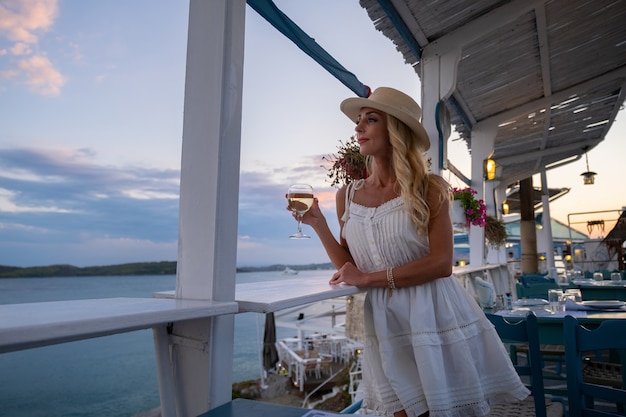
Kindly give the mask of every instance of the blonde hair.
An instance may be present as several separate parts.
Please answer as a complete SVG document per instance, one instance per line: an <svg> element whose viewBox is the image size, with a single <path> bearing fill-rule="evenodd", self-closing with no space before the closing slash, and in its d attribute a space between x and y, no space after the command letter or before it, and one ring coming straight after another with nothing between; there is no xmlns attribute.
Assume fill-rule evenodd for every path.
<svg viewBox="0 0 626 417"><path fill-rule="evenodd" d="M428 167L423 148L419 144L418 136L404 123L395 117L387 114L387 124L390 143L393 149L391 158L397 181L400 188L399 193L403 198L407 211L420 234L426 235L428 231L428 226L432 213L427 199L427 195L430 187L437 193L438 197L436 201L438 208L444 200L450 198L450 187L444 179L437 175L428 172Z"/></svg>

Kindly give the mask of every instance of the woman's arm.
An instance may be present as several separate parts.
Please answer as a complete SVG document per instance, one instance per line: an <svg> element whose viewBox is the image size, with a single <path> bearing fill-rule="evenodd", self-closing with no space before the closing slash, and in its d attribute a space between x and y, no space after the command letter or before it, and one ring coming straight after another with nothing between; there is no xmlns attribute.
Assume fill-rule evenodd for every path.
<svg viewBox="0 0 626 417"><path fill-rule="evenodd" d="M402 287L422 284L436 279L449 276L452 272L452 267L454 255L453 232L451 222L449 215L449 199L444 199L435 210L431 210L431 215L428 230L430 253L427 255L412 262L393 269L393 274L396 287ZM385 272L384 281L382 286L387 286L386 270Z"/></svg>
<svg viewBox="0 0 626 417"><path fill-rule="evenodd" d="M354 262L347 247L345 240L341 237L339 243L332 233L324 216L319 206L319 203L316 197L310 210L302 217L302 222L312 227L318 236L331 261L336 268L339 268L345 264ZM340 237L343 227L343 222L341 219L345 210L345 196L346 188L344 185L336 194L336 202L337 214L340 227Z"/></svg>
<svg viewBox="0 0 626 417"><path fill-rule="evenodd" d="M431 253L404 265L392 269L394 283L397 288L419 285L440 278L449 276L452 272L452 267L454 250L453 243L453 232L449 212L449 198L441 198L440 192L434 187L429 187L427 198L431 211L428 229L430 252ZM386 270L369 273L360 272L354 265L345 265L331 278L331 283L343 282L360 287L385 287L389 286Z"/></svg>

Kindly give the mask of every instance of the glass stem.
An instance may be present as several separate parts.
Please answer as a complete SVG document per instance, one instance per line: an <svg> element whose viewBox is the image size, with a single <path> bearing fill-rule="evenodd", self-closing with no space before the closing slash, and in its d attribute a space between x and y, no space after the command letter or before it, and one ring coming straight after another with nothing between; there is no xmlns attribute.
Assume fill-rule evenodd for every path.
<svg viewBox="0 0 626 417"><path fill-rule="evenodd" d="M298 213L298 234L299 234L303 233L301 231L301 227L302 215Z"/></svg>

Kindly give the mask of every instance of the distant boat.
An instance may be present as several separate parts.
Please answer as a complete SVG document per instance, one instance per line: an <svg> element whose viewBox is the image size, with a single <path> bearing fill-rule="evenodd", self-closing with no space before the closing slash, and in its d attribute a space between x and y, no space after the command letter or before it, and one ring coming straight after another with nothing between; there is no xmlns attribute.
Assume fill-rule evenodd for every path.
<svg viewBox="0 0 626 417"><path fill-rule="evenodd" d="M294 270L288 267L286 267L283 272L284 275L297 275L299 271Z"/></svg>

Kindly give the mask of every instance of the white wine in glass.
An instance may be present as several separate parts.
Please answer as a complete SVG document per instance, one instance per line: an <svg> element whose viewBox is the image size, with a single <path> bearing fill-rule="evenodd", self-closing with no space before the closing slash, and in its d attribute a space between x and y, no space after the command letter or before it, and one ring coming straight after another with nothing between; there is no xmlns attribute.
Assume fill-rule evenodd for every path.
<svg viewBox="0 0 626 417"><path fill-rule="evenodd" d="M313 189L310 185L304 184L294 184L289 187L287 194L289 207L292 211L297 213L298 225L297 232L289 237L293 239L305 239L311 237L304 234L301 229L301 223L302 217L309 209L312 205L314 200Z"/></svg>

